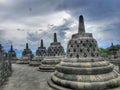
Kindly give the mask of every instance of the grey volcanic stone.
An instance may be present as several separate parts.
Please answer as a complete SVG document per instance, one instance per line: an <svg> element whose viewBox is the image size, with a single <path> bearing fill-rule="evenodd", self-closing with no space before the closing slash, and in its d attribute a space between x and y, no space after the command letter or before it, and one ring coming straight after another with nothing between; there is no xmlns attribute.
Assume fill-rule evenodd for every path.
<svg viewBox="0 0 120 90"><path fill-rule="evenodd" d="M42 60L43 60L46 55L47 51L46 52L46 47L44 47L43 42L43 40L41 40L41 46L37 48L39 49L36 50L36 55L37 56L33 57L33 59L29 61L29 65L32 66L39 66L41 61Z"/></svg>
<svg viewBox="0 0 120 90"><path fill-rule="evenodd" d="M29 65L32 66L39 66L41 61L42 60L44 59L40 56L34 56L32 60L29 61Z"/></svg>
<svg viewBox="0 0 120 90"><path fill-rule="evenodd" d="M114 43L112 43L110 48L108 52L108 55L107 55L109 59L112 58L117 58L118 56L117 55L118 49L112 44Z"/></svg>
<svg viewBox="0 0 120 90"><path fill-rule="evenodd" d="M28 43L26 43L26 47L22 53L22 55L21 59L17 60L16 63L21 64L29 64L30 59L32 59L33 55L31 49L29 49L29 47Z"/></svg>
<svg viewBox="0 0 120 90"><path fill-rule="evenodd" d="M47 80L51 74L50 72L41 72L37 71L37 67L29 67L28 65L20 64L15 64L11 65L13 66L13 71L15 72L13 72L11 77L9 77L8 81L3 85L0 87L0 90L52 90L47 84Z"/></svg>
<svg viewBox="0 0 120 90"><path fill-rule="evenodd" d="M8 59L8 55L5 51L1 43L0 46L0 63L2 61L1 57L2 58L3 55L5 59Z"/></svg>
<svg viewBox="0 0 120 90"><path fill-rule="evenodd" d="M9 51L8 52L8 56L12 61L13 63L16 62L17 58L15 50L13 50L13 45L11 45L11 47Z"/></svg>
<svg viewBox="0 0 120 90"><path fill-rule="evenodd" d="M113 44L114 43L112 43L110 48L108 52L107 60L111 63L115 64L116 65L119 67L119 73L120 71L120 50L116 48Z"/></svg>
<svg viewBox="0 0 120 90"><path fill-rule="evenodd" d="M114 69L114 65L110 63L100 56L100 53L98 47L97 42L93 37L91 33L85 33L84 20L82 14L79 18L79 24L78 33L73 35L72 36L71 40L68 42L67 53L67 58L66 58L59 63L56 67L56 71L52 74L51 78L48 81L49 86L55 89L56 90L105 90L111 88L118 87L120 84L120 77L118 73Z"/></svg>
<svg viewBox="0 0 120 90"><path fill-rule="evenodd" d="M32 55L32 52L29 48L28 42L27 44L26 42L26 47L22 53L22 56L27 56Z"/></svg>
<svg viewBox="0 0 120 90"><path fill-rule="evenodd" d="M12 72L11 63L12 62L8 61L7 56L2 45L0 43L0 86L4 83L11 74Z"/></svg>
<svg viewBox="0 0 120 90"><path fill-rule="evenodd" d="M52 42L48 48L47 53L47 55L41 63L39 67L40 71L54 71L56 69L56 65L60 63L60 62L64 57L65 54L64 49L59 41L58 43L57 40L57 36L55 32L54 34L54 42Z"/></svg>
<svg viewBox="0 0 120 90"><path fill-rule="evenodd" d="M39 49L36 50L36 56L42 56L42 57L46 56L47 50L46 52L46 47L44 47L43 42L43 40L41 40L41 46L37 48Z"/></svg>

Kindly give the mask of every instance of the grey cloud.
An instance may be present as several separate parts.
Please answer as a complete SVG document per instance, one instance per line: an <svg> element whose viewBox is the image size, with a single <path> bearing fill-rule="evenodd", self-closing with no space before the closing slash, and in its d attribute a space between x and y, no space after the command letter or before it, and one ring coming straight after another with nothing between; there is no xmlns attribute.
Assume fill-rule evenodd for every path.
<svg viewBox="0 0 120 90"><path fill-rule="evenodd" d="M117 15L117 18L120 14L119 7L120 9L120 1L118 0L113 0L115 1L111 0L91 0L93 1L87 0L76 0L72 1L74 0L71 0L67 1L69 0L64 0L64 1L63 3L59 5L58 10L59 8L67 11L68 11L75 17L77 17L81 14L85 15L87 17L92 20L96 20L108 18L111 19L112 17L116 17Z"/></svg>
<svg viewBox="0 0 120 90"><path fill-rule="evenodd" d="M45 0L23 0L17 1L19 0L15 1L17 0L12 0L11 2L12 4L7 6L3 5L1 7L1 12L2 10L1 14L4 14L1 19L1 20L5 20L3 19L8 20L6 19L10 20L8 19L12 20L12 19L16 20L16 21L21 19L22 18L35 16L40 15L49 15L49 14L57 12L57 9L56 9L59 4L60 2L61 4L61 0L59 0L57 3L56 0L49 0L51 1ZM3 12L6 11L5 13Z"/></svg>

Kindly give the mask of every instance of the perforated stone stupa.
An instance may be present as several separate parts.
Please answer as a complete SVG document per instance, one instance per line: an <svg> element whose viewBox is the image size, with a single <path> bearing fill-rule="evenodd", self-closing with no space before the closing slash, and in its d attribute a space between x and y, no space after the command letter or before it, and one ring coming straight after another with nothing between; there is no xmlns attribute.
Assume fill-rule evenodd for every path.
<svg viewBox="0 0 120 90"><path fill-rule="evenodd" d="M113 58L111 59L116 58L117 58L117 53L118 49L112 44L114 43L112 43L110 48L108 52L108 58Z"/></svg>
<svg viewBox="0 0 120 90"><path fill-rule="evenodd" d="M47 50L46 52L46 47L44 47L43 42L43 40L41 40L41 46L37 48L39 49L36 50L36 56L41 56L42 57L46 56Z"/></svg>
<svg viewBox="0 0 120 90"><path fill-rule="evenodd" d="M15 62L17 59L15 50L13 50L13 45L11 45L10 50L8 52L8 56L11 58L12 62Z"/></svg>
<svg viewBox="0 0 120 90"><path fill-rule="evenodd" d="M32 55L32 52L29 48L28 42L27 44L26 42L26 47L22 53L22 56L27 56Z"/></svg>
<svg viewBox="0 0 120 90"><path fill-rule="evenodd" d="M23 50L21 59L17 61L17 63L24 64L29 64L29 60L31 59L31 56L33 56L31 49L29 49L29 46L27 42L26 44L26 48Z"/></svg>
<svg viewBox="0 0 120 90"><path fill-rule="evenodd" d="M54 71L57 64L60 63L60 62L64 57L65 54L64 49L60 42L57 42L57 36L55 32L54 35L54 40L50 45L48 48L47 53L47 55L41 63L40 67L38 68L42 71Z"/></svg>
<svg viewBox="0 0 120 90"><path fill-rule="evenodd" d="M120 50L116 48L113 44L114 43L112 43L110 48L108 52L108 57L107 58L109 62L115 64L115 67L119 73L120 71Z"/></svg>
<svg viewBox="0 0 120 90"><path fill-rule="evenodd" d="M46 52L46 47L44 47L43 42L43 40L41 40L41 46L37 48L39 49L36 50L36 57L35 55L31 61L30 59L29 65L34 66L39 66L40 65L40 61L44 59L43 58L46 56L47 50Z"/></svg>
<svg viewBox="0 0 120 90"><path fill-rule="evenodd" d="M78 32L77 34L73 34L71 39L68 43L67 52L67 58L61 61L61 63L56 66L56 70L48 81L49 86L55 89L56 90L106 90L106 89L115 87L119 86L120 82L120 78L118 73L113 69L114 67L114 65L106 61L102 58L101 58L97 43L97 42L93 37L91 33L86 33L85 30L83 17L82 14L79 18L79 25Z"/></svg>

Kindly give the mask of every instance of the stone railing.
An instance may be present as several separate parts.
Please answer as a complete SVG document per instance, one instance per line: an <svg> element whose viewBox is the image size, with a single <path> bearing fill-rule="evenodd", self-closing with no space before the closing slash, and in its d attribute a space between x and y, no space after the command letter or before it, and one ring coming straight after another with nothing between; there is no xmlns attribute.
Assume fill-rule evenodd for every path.
<svg viewBox="0 0 120 90"><path fill-rule="evenodd" d="M2 61L4 62L0 62L0 87L2 85L11 74L11 72L12 72L10 63L7 61Z"/></svg>

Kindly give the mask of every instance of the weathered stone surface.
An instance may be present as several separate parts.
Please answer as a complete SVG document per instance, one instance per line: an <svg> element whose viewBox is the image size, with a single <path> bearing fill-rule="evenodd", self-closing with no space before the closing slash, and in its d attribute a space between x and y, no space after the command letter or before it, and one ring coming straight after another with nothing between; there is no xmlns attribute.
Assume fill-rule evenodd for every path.
<svg viewBox="0 0 120 90"><path fill-rule="evenodd" d="M11 76L12 77L9 77L6 83L0 87L0 90L54 90L50 88L49 87L47 84L47 80L51 74L50 72L41 72L37 71L37 67L31 67L27 65L21 64L15 64L11 65L13 66L13 71L14 71Z"/></svg>
<svg viewBox="0 0 120 90"><path fill-rule="evenodd" d="M110 88L117 87L120 85L120 77L118 73L114 69L114 65L110 63L100 56L100 53L98 47L97 42L93 37L91 33L85 33L84 23L83 16L80 16L79 19L79 26L78 33L73 35L72 36L71 40L68 42L67 53L67 58L61 61L61 63L56 66L56 70L51 77L50 81L49 79L48 82L49 86L55 89L56 90L105 90Z"/></svg>
<svg viewBox="0 0 120 90"><path fill-rule="evenodd" d="M22 53L22 56L28 56L32 55L32 52L29 48L28 42L27 44L26 42L26 47Z"/></svg>
<svg viewBox="0 0 120 90"><path fill-rule="evenodd" d="M13 45L11 45L11 47L9 51L8 52L8 56L12 61L10 62L15 63L17 59L17 58L15 50L13 50Z"/></svg>
<svg viewBox="0 0 120 90"><path fill-rule="evenodd" d="M8 55L5 51L1 43L0 46L0 62L3 60L1 58L4 56L5 61L7 58L8 60Z"/></svg>
<svg viewBox="0 0 120 90"><path fill-rule="evenodd" d="M36 50L36 56L38 56L45 57L47 52L46 49L46 47L44 47L43 42L43 40L41 40L41 46L37 48L39 49Z"/></svg>
<svg viewBox="0 0 120 90"><path fill-rule="evenodd" d="M54 42L52 42L48 48L47 53L47 55L41 63L39 67L40 71L54 71L56 69L56 65L60 63L60 61L64 58L65 52L64 53L64 48L62 47L60 42L57 42L57 36L55 32L54 35L54 40L53 38Z"/></svg>
<svg viewBox="0 0 120 90"><path fill-rule="evenodd" d="M4 51L4 50L1 44L0 45L0 87L2 85L11 74L12 72L11 63L8 59L5 52Z"/></svg>
<svg viewBox="0 0 120 90"><path fill-rule="evenodd" d="M33 58L33 59L29 61L29 65L32 66L39 66L41 61L42 60L44 59L40 56L36 56L34 57Z"/></svg>
<svg viewBox="0 0 120 90"><path fill-rule="evenodd" d="M109 49L107 57L110 59L113 59L118 57L117 54L118 50L113 44L112 42L110 49Z"/></svg>
<svg viewBox="0 0 120 90"><path fill-rule="evenodd" d="M113 64L118 66L119 68L119 73L120 71L120 50L117 49L113 44L114 43L112 43L110 48L108 52L108 55L106 59L111 63L113 63Z"/></svg>
<svg viewBox="0 0 120 90"><path fill-rule="evenodd" d="M17 60L16 63L21 64L29 64L29 62L32 58L33 56L32 52L29 48L28 43L26 43L26 47L22 53L22 55L21 59Z"/></svg>
<svg viewBox="0 0 120 90"><path fill-rule="evenodd" d="M49 71L54 71L56 69L56 65L60 63L61 60L63 60L63 56L47 56L49 57L45 57L43 61L42 60L39 67L40 71L46 71L44 72Z"/></svg>

